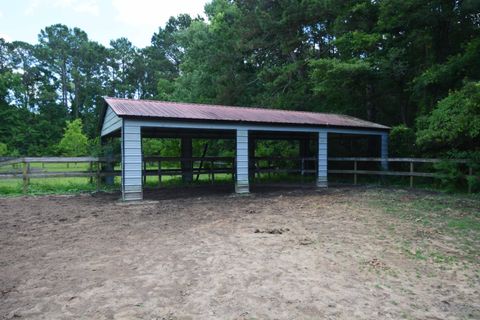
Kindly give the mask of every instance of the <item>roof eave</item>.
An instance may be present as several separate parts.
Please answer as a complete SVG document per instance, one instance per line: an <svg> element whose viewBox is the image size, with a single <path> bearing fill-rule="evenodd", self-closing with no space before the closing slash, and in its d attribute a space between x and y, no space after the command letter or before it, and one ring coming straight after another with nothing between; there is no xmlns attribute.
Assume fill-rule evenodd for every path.
<svg viewBox="0 0 480 320"><path fill-rule="evenodd" d="M180 121L196 123L200 122L215 123L228 123L230 124L234 123L264 125L274 126L279 127L279 126L298 127L318 127L329 128L350 129L363 130L382 131L386 131L390 132L391 128L387 126L383 126L383 128L376 127L356 126L347 126L324 124L311 124L307 123L303 124L298 123L283 123L269 122L255 121L233 120L225 120L203 119L176 118L170 117L166 117L146 116L144 115L140 116L121 114L115 112L119 117L124 118L142 120L158 120L171 122L176 121Z"/></svg>

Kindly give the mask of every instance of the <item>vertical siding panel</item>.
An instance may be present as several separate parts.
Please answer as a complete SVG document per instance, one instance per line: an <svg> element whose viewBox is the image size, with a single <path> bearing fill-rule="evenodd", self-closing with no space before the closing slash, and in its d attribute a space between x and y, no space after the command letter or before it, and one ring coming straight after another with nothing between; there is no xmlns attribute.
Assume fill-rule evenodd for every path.
<svg viewBox="0 0 480 320"><path fill-rule="evenodd" d="M140 126L135 124L128 120L124 120L122 128L122 196L123 200L143 200L142 183L142 173L141 128Z"/></svg>
<svg viewBox="0 0 480 320"><path fill-rule="evenodd" d="M249 179L248 170L249 166L248 151L248 130L241 130L239 128L236 132L236 174L235 189L236 193L249 193Z"/></svg>
<svg viewBox="0 0 480 320"><path fill-rule="evenodd" d="M321 130L318 134L318 157L317 155L318 160L317 181L317 187L328 187L328 179L327 175L328 167L328 134L326 130Z"/></svg>

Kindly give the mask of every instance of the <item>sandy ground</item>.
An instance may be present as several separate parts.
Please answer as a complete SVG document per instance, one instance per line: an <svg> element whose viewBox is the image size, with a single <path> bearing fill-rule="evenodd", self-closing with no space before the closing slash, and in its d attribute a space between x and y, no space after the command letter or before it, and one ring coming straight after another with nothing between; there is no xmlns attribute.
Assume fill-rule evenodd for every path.
<svg viewBox="0 0 480 320"><path fill-rule="evenodd" d="M407 241L415 241L419 235L416 224L387 215L367 200L377 194L375 190L342 188L317 192L312 190L284 191L237 196L226 194L207 195L188 191L173 191L157 196L157 201L148 200L140 203L124 204L117 201L118 194L0 198L0 318L39 319L471 319L480 319L480 285L477 261L458 260L454 263L444 264L409 257L401 246ZM422 239L440 250L451 250L443 244L452 242L447 235L434 234Z"/></svg>

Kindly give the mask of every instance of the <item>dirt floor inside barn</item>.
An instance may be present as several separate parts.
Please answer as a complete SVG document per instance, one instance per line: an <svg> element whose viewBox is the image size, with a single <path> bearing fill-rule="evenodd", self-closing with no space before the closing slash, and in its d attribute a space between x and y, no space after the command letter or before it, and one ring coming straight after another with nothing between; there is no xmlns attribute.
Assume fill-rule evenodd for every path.
<svg viewBox="0 0 480 320"><path fill-rule="evenodd" d="M148 194L149 200L138 203L120 203L117 194L0 198L0 318L39 319L415 319L480 319L480 198L378 188L331 188L320 192L312 190L281 190L237 196L228 193L209 195L196 189L184 189Z"/></svg>

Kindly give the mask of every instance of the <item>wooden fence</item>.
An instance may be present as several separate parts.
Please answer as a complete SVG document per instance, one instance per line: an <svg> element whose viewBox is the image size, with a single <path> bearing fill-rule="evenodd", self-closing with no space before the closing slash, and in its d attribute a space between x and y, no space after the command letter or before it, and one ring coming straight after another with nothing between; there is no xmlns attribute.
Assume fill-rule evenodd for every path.
<svg viewBox="0 0 480 320"><path fill-rule="evenodd" d="M83 177L90 178L91 183L95 178L99 189L102 177L121 175L121 171L113 169L118 160L95 157L25 157L21 158L0 159L0 179L23 179L23 191L27 192L31 178L70 177ZM352 175L354 184L358 184L358 175L396 176L409 177L410 187L414 187L414 178L419 177L437 179L443 176L437 172L416 170L419 164L438 163L447 160L437 159L409 158L390 158L386 160L391 165L397 163L407 164L408 170L403 171L397 170L382 170L380 164L386 159L378 158L342 157L329 158L329 174ZM191 173L197 180L201 174L206 174L213 183L216 174L226 174L231 175L233 181L235 173L235 157L194 157L190 158L172 157L144 156L142 166L144 184L147 176L158 176L158 183L162 183L162 176L175 176L182 175L181 162L190 162L192 167ZM251 173L252 177L258 177L262 174L268 175L282 173L287 174L312 175L316 173L317 160L313 157L302 158L294 157L255 157L252 162ZM42 169L49 163L88 163L88 169L81 171L50 171ZM462 165L466 168L465 179L474 176L473 168L467 160L456 159L447 161ZM365 163L377 164L368 168L358 168ZM31 163L41 164L43 168L32 168ZM340 168L335 168L335 163L342 164ZM472 192L469 183L469 192ZM157 169L151 169L153 165ZM9 170L3 170L9 166Z"/></svg>
<svg viewBox="0 0 480 320"><path fill-rule="evenodd" d="M441 173L429 171L429 172L415 170L415 166L419 164L424 164L428 163L432 164L444 162L446 161L451 163L464 165L467 169L463 177L465 180L469 177L474 177L473 167L469 165L469 161L464 159L443 159L421 158L388 158L388 164L401 163L408 164L409 171L387 170L371 170L359 169L359 163L363 163L367 162L372 163L381 163L385 161L385 159L379 158L346 157L328 158L328 162L336 162L351 163L352 169L329 169L327 173L334 174L348 174L353 175L353 182L356 186L358 182L358 175L368 175L391 176L409 177L409 185L412 189L414 185L414 177L420 177L436 179L440 179L444 177ZM468 184L468 192L471 193L471 184ZM480 179L480 175L476 178Z"/></svg>
<svg viewBox="0 0 480 320"><path fill-rule="evenodd" d="M118 173L112 172L101 172L101 163L107 162L104 158L94 157L21 157L23 158L7 159L9 160L0 161L0 169L7 166L11 167L10 171L4 170L0 171L0 179L23 179L23 193L27 192L29 183L31 178L42 178L65 177L88 177L93 184L93 179L96 178L98 189L100 186L100 176L115 175ZM64 163L68 164L87 163L89 164L88 170L80 171L49 171L43 170L46 164L50 163ZM42 168L33 170L31 163L38 163L42 165Z"/></svg>

